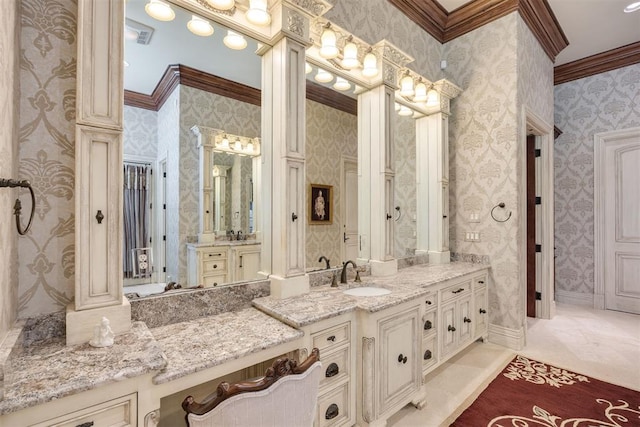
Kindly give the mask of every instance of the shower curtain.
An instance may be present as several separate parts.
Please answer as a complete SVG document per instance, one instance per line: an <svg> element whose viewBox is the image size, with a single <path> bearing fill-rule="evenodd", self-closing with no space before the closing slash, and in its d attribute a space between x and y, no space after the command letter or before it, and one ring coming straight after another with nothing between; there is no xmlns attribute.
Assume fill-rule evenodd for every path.
<svg viewBox="0 0 640 427"><path fill-rule="evenodd" d="M135 271L132 256L132 249L137 248L146 248L150 246L149 236L150 234L150 222L149 201L150 179L151 169L150 165L131 164L124 162L124 193L123 198L124 202L123 225L124 223L123 250L123 258L124 278L142 277L140 276L134 276ZM150 277L152 269L150 269L146 277Z"/></svg>

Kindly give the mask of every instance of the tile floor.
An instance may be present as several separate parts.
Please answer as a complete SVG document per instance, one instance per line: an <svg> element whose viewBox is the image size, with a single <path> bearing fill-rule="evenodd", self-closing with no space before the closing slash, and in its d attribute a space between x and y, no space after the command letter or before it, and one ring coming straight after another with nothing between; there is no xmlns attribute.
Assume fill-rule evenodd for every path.
<svg viewBox="0 0 640 427"><path fill-rule="evenodd" d="M640 316L631 314L562 304L558 304L555 317L551 320L527 318L527 342L525 348L516 353L530 358L640 391ZM425 408L418 410L409 405L389 419L387 425L395 427L429 427L448 426L514 356L516 352L491 343L474 343L466 350L448 361L428 376L428 402Z"/></svg>

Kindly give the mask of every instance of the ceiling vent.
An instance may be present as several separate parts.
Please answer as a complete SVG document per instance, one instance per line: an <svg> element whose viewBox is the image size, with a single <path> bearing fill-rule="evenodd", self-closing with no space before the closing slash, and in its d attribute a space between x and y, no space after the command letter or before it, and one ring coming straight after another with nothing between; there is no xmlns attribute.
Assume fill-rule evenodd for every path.
<svg viewBox="0 0 640 427"><path fill-rule="evenodd" d="M135 40L137 44L147 45L149 44L155 28L153 28L141 23L128 18L126 18L125 23L125 38L128 40Z"/></svg>

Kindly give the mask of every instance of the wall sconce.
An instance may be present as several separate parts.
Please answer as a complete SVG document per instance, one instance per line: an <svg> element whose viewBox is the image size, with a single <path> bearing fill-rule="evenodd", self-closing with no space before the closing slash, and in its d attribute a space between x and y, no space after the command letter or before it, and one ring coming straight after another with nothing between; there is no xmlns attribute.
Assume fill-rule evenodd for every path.
<svg viewBox="0 0 640 427"><path fill-rule="evenodd" d="M336 90L345 91L350 89L351 88L351 84L345 79L341 77L336 77L336 82L333 86Z"/></svg>
<svg viewBox="0 0 640 427"><path fill-rule="evenodd" d="M360 63L358 59L358 49L357 45L353 41L353 36L350 35L344 47L343 54L342 66L347 69L352 69L360 66Z"/></svg>
<svg viewBox="0 0 640 427"><path fill-rule="evenodd" d="M318 68L318 72L314 78L317 81L321 83L327 83L333 80L333 75L327 71L321 68Z"/></svg>
<svg viewBox="0 0 640 427"><path fill-rule="evenodd" d="M370 47L364 58L363 62L363 66L362 75L366 77L375 77L378 73L377 62L377 58L373 52Z"/></svg>
<svg viewBox="0 0 640 427"><path fill-rule="evenodd" d="M415 94L414 87L414 82L412 77L408 69L400 81L400 95L404 97L411 97Z"/></svg>
<svg viewBox="0 0 640 427"><path fill-rule="evenodd" d="M214 30L211 24L206 20L201 18L196 15L192 15L192 18L187 24L188 29L194 34L196 35L205 37L213 34Z"/></svg>
<svg viewBox="0 0 640 427"><path fill-rule="evenodd" d="M321 35L321 46L319 52L320 56L326 59L332 59L337 57L339 53L336 43L337 38L336 33L330 28L331 23L327 23Z"/></svg>
<svg viewBox="0 0 640 427"><path fill-rule="evenodd" d="M431 85L427 93L426 102L426 106L430 107L439 105L439 97L438 92L434 89L433 85Z"/></svg>
<svg viewBox="0 0 640 427"><path fill-rule="evenodd" d="M235 5L235 0L207 0L207 3L213 7L214 8L220 10L228 10L232 9Z"/></svg>
<svg viewBox="0 0 640 427"><path fill-rule="evenodd" d="M247 47L247 41L242 35L235 32L231 30L228 30L226 35L223 40L223 43L229 48L235 50L241 50Z"/></svg>
<svg viewBox="0 0 640 427"><path fill-rule="evenodd" d="M427 101L428 98L427 93L427 88L425 84L423 83L421 78L420 78L417 85L415 87L415 94L413 100L415 102L423 102Z"/></svg>
<svg viewBox="0 0 640 427"><path fill-rule="evenodd" d="M145 10L148 15L157 20L162 21L172 21L175 17L175 13L172 9L169 4L163 1L159 0L150 0L145 6Z"/></svg>
<svg viewBox="0 0 640 427"><path fill-rule="evenodd" d="M246 17L248 21L256 25L263 26L269 25L271 21L271 17L267 9L267 0L249 0L249 8L246 13Z"/></svg>

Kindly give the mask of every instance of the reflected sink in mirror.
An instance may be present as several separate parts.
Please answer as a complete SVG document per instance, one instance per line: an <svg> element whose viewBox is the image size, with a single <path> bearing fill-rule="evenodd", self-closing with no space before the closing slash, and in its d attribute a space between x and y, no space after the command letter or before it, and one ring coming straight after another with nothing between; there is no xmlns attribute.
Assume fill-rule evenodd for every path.
<svg viewBox="0 0 640 427"><path fill-rule="evenodd" d="M380 296L389 294L392 292L389 290L384 288L374 287L358 287L349 289L343 291L344 294L352 296L366 297L369 296Z"/></svg>

